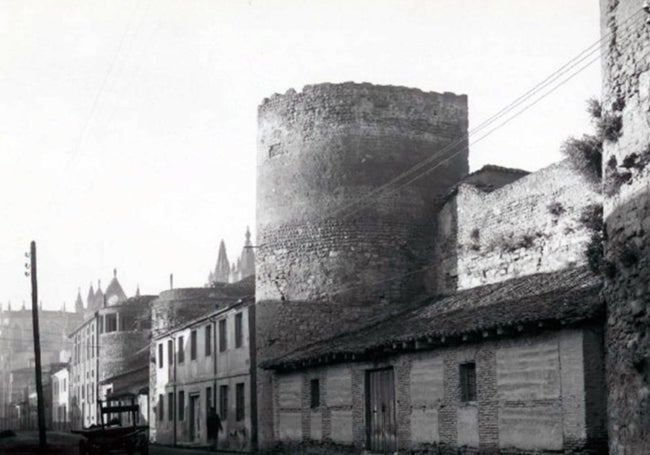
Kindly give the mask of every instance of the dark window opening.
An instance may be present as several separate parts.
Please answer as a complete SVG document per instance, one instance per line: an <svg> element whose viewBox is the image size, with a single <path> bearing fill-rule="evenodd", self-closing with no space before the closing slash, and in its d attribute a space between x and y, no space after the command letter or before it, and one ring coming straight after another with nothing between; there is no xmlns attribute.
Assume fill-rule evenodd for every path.
<svg viewBox="0 0 650 455"><path fill-rule="evenodd" d="M236 421L242 421L245 416L245 394L244 383L236 383Z"/></svg>
<svg viewBox="0 0 650 455"><path fill-rule="evenodd" d="M205 355L210 357L212 349L212 340L211 325L209 325L205 327Z"/></svg>
<svg viewBox="0 0 650 455"><path fill-rule="evenodd" d="M461 402L477 401L476 369L476 364L472 362L470 363L465 363L460 365L460 371Z"/></svg>
<svg viewBox="0 0 650 455"><path fill-rule="evenodd" d="M242 346L243 344L243 332L242 328L243 322L243 314L238 312L235 316L235 347L238 348Z"/></svg>
<svg viewBox="0 0 650 455"><path fill-rule="evenodd" d="M163 345L161 342L158 346L158 364L159 368L163 368Z"/></svg>
<svg viewBox="0 0 650 455"><path fill-rule="evenodd" d="M223 319L219 321L219 344L220 344L219 348L220 352L226 351L227 347L227 332L226 319Z"/></svg>
<svg viewBox="0 0 650 455"><path fill-rule="evenodd" d="M168 393L168 418L169 422L174 420L174 411L173 413L174 405L174 398L173 393Z"/></svg>
<svg viewBox="0 0 650 455"><path fill-rule="evenodd" d="M179 399L178 408L178 420L183 422L184 418L185 406L185 397L184 390L183 392L182 390L178 392L178 401Z"/></svg>
<svg viewBox="0 0 650 455"><path fill-rule="evenodd" d="M228 414L228 385L221 385L219 388L219 413L221 420L227 420Z"/></svg>
<svg viewBox="0 0 650 455"><path fill-rule="evenodd" d="M178 356L177 356L179 364L184 362L184 340L182 336L179 336L178 341Z"/></svg>
<svg viewBox="0 0 650 455"><path fill-rule="evenodd" d="M197 356L197 332L198 331L195 330L191 331L190 344L190 351L191 360L195 360Z"/></svg>
<svg viewBox="0 0 650 455"><path fill-rule="evenodd" d="M310 406L312 409L320 407L320 385L318 379L312 379L310 382Z"/></svg>

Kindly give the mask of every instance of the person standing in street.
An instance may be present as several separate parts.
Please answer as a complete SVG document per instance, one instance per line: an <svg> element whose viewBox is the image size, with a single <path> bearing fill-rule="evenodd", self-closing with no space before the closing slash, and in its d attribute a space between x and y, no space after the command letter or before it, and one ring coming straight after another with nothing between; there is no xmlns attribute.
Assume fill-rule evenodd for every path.
<svg viewBox="0 0 650 455"><path fill-rule="evenodd" d="M211 440L214 447L215 453L218 448L218 442L219 432L222 431L221 419L214 407L211 407L207 416L207 426L208 439Z"/></svg>

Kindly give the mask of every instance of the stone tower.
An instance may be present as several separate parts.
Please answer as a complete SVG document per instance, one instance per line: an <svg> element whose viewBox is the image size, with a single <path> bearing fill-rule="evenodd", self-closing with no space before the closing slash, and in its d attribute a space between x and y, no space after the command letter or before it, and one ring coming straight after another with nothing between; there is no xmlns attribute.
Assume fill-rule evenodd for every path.
<svg viewBox="0 0 650 455"><path fill-rule="evenodd" d="M607 232L605 248L606 262L604 295L606 300L608 316L606 331L606 375L608 394L608 426L611 455L647 453L650 442L650 117L650 26L645 22L649 16L642 8L643 2L636 0L601 0L601 31L604 41L602 68L603 72L602 113L601 117L608 133L603 149L604 211Z"/></svg>
<svg viewBox="0 0 650 455"><path fill-rule="evenodd" d="M433 247L434 201L467 173L467 96L448 93L436 93L401 87L344 83L307 86L299 94L293 90L264 100L258 111L257 239L256 270L257 353L259 362L310 342L354 327L387 306L398 308L424 291L424 270L430 264ZM263 448L273 438L271 387L263 370L258 377L259 428L260 444ZM360 200L427 159L439 166L419 179L409 182L416 174L408 175L389 191L382 191L379 196Z"/></svg>

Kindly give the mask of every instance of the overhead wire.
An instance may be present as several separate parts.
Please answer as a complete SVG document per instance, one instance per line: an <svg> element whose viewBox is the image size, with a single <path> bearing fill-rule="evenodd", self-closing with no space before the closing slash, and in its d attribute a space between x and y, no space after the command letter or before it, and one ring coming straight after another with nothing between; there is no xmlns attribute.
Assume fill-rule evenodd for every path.
<svg viewBox="0 0 650 455"><path fill-rule="evenodd" d="M533 87L472 129L467 133L467 140L473 135L486 128L528 100L593 55L601 50L603 42L609 38L614 32L610 32L583 50ZM339 215L352 208L352 215L358 211L353 209L355 205L362 203L366 200L378 196L386 189L437 159L440 155L464 143L466 138L462 137L450 143L430 157L425 159L366 194L328 213L323 214L318 218L322 220ZM631 27L639 19L638 15L644 10L640 9L621 22L621 26Z"/></svg>
<svg viewBox="0 0 650 455"><path fill-rule="evenodd" d="M600 54L597 57L592 59L571 74L532 102L521 109L501 123L470 144L470 146L482 140L526 111L535 105L590 66L601 59ZM385 279L374 281L370 283L362 283L346 287L337 291L328 293L330 296L344 293L354 289L372 286L396 280L402 278L434 268L435 265L430 264L423 267L412 270L403 274L393 275ZM431 172L436 168L462 151L457 151L437 163L431 168L427 169L411 179L392 190L392 192L412 183L416 180ZM641 56L641 60L649 55L650 50ZM632 15L625 22L636 16L642 9ZM370 205L368 204L360 208L362 209ZM591 51L589 56L594 55ZM584 62L584 58L579 61Z"/></svg>

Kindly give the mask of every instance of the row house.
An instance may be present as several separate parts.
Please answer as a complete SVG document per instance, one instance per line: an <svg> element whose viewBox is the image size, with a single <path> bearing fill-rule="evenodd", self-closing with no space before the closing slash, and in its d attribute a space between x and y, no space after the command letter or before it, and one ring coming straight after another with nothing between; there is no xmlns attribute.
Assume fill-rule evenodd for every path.
<svg viewBox="0 0 650 455"><path fill-rule="evenodd" d="M214 442L208 438L207 420L211 410L220 416L222 428L218 440L218 448L233 451L251 451L254 447L254 433L255 412L251 397L255 395L255 365L253 352L254 308L252 298L238 300L155 336L152 342L152 366L156 371L151 383L152 417L155 412L155 441L162 444L196 446L205 446Z"/></svg>

